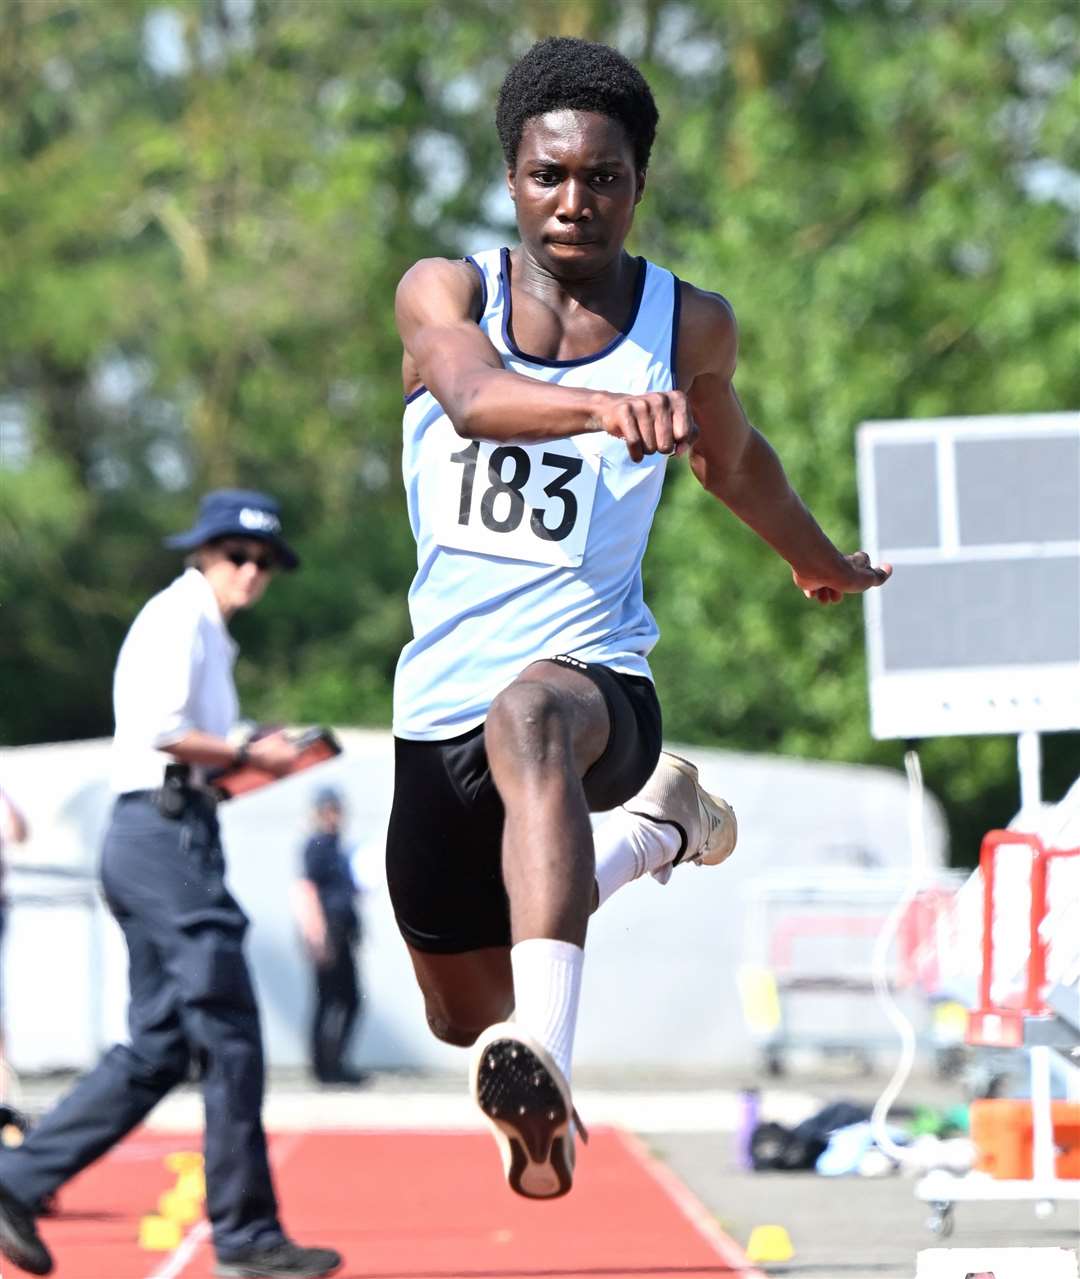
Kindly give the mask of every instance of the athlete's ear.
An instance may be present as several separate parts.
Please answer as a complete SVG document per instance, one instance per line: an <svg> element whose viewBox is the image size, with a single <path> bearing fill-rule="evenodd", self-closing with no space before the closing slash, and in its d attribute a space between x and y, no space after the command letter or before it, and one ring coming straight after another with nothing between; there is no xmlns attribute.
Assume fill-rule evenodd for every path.
<svg viewBox="0 0 1080 1279"><path fill-rule="evenodd" d="M644 193L646 183L647 171L643 169L636 172L637 187L634 201L635 205L640 202Z"/></svg>
<svg viewBox="0 0 1080 1279"><path fill-rule="evenodd" d="M515 170L508 167L506 173L507 190L511 200L516 202L515 182L514 181Z"/></svg>

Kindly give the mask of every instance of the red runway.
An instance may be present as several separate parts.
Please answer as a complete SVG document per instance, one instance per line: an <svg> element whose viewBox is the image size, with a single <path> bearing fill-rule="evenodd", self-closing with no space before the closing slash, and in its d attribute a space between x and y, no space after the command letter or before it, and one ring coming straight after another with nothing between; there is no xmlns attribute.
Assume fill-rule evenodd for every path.
<svg viewBox="0 0 1080 1279"><path fill-rule="evenodd" d="M578 1179L570 1196L544 1205L521 1200L507 1190L492 1140L483 1133L345 1132L285 1133L272 1138L272 1157L287 1230L301 1242L334 1245L346 1255L341 1279L716 1279L721 1276L761 1277L671 1173L655 1164L634 1139L613 1130L599 1130L579 1156ZM59 1216L42 1221L42 1232L55 1255L60 1279L207 1279L213 1263L205 1221L191 1228L174 1253L147 1253L136 1247L140 1216L156 1211L158 1196L174 1181L162 1162L170 1151L199 1149L199 1138L141 1131L63 1190Z"/></svg>

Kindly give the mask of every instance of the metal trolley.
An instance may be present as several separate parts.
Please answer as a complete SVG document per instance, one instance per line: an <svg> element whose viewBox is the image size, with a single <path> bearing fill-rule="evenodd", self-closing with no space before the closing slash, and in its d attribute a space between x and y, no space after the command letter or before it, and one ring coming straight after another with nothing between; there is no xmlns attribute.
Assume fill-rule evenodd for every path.
<svg viewBox="0 0 1080 1279"><path fill-rule="evenodd" d="M1052 1078L1055 1067L1063 1079L1068 1098L1080 1097L1078 1058L1080 1054L1080 847L1050 847L1037 835L1019 831L990 831L982 842L979 870L964 895L977 891L981 906L981 926L975 950L981 964L976 1005L969 1017L967 1040L972 1045L1027 1054L1031 1102L1031 1176L995 1179L980 1171L959 1177L937 1169L916 1183L916 1197L930 1206L928 1229L945 1238L953 1231L953 1207L957 1202L1016 1200L1033 1202L1037 1216L1049 1216L1058 1202L1080 1202L1080 1179L1059 1176L1055 1145Z"/></svg>
<svg viewBox="0 0 1080 1279"><path fill-rule="evenodd" d="M890 871L844 869L794 873L756 878L747 884L744 953L746 960L738 974L744 1019L761 1052L764 1067L771 1076L785 1073L791 1053L804 1048L828 1056L847 1055L868 1065L874 1054L892 1046L893 1035L874 1001L871 961L876 938L907 887L904 877ZM906 914L891 955L890 980L902 996L928 1047L938 1051L956 1040L950 1031L944 1044L937 1041L939 1023L933 1014L940 984L935 957L941 952L934 935L964 878L959 872L938 871Z"/></svg>

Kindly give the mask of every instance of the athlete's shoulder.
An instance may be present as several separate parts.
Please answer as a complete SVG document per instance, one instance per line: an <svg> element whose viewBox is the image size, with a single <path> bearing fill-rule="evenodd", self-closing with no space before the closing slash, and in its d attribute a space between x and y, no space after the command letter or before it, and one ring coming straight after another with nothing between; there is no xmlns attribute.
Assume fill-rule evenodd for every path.
<svg viewBox="0 0 1080 1279"><path fill-rule="evenodd" d="M475 264L466 258L451 259L438 257L418 259L405 271L398 285L399 296L404 292L411 294L424 292L433 288L441 290L449 289L455 292L479 292L482 284L482 277Z"/></svg>
<svg viewBox="0 0 1080 1279"><path fill-rule="evenodd" d="M681 314L683 321L710 331L715 336L718 331L736 330L736 319L734 309L729 300L718 292L700 287L680 280Z"/></svg>
<svg viewBox="0 0 1080 1279"><path fill-rule="evenodd" d="M733 371L738 349L738 328L734 309L729 300L719 293L680 280L680 309L678 342L679 356L679 385L687 386L702 372L721 372L729 375Z"/></svg>

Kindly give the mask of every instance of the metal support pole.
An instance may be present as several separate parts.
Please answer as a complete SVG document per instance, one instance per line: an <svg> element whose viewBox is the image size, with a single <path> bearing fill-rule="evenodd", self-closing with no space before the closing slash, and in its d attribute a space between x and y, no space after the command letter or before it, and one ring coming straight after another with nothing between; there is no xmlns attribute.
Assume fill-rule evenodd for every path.
<svg viewBox="0 0 1080 1279"><path fill-rule="evenodd" d="M1018 734L1017 745L1018 765L1020 780L1021 813L1035 815L1042 801L1041 788L1041 740L1038 731L1026 730Z"/></svg>
<svg viewBox="0 0 1080 1279"><path fill-rule="evenodd" d="M1056 1173L1051 1103L1051 1080L1050 1047L1034 1047L1029 1049L1033 1132L1033 1176L1036 1181L1054 1180Z"/></svg>

